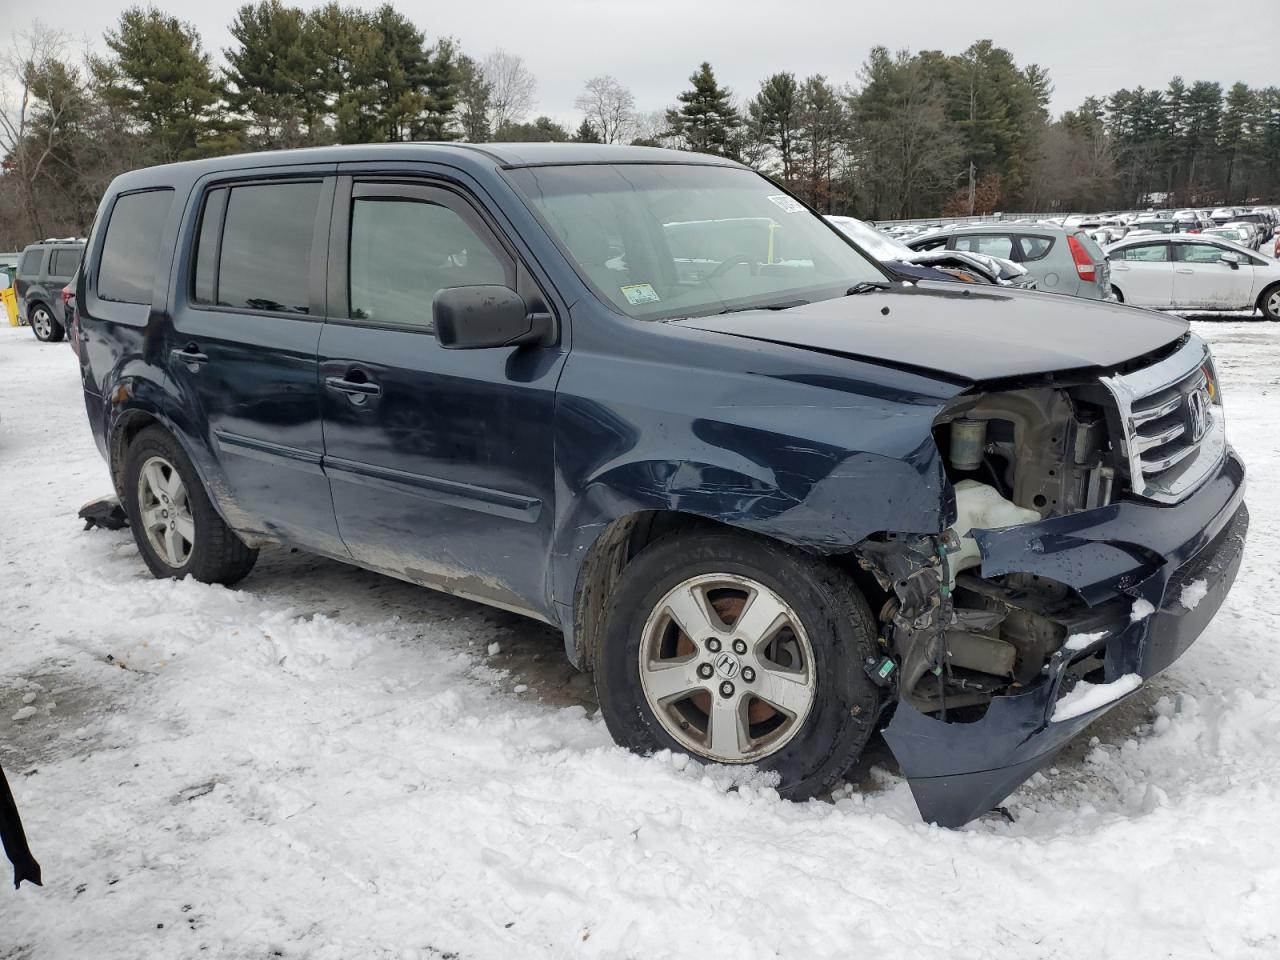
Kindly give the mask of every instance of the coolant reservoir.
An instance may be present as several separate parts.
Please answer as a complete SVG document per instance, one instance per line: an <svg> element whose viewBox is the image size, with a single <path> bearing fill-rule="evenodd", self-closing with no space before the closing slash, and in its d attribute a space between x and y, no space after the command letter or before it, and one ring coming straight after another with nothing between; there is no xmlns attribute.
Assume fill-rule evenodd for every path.
<svg viewBox="0 0 1280 960"><path fill-rule="evenodd" d="M973 529L993 529L1039 521L1041 517L1037 511L1019 506L1002 496L994 487L972 480L963 480L955 485L957 519L952 528L959 540L960 548L947 556L952 580L950 585L954 587L955 575L960 571L980 565L981 559L977 543L968 533Z"/></svg>

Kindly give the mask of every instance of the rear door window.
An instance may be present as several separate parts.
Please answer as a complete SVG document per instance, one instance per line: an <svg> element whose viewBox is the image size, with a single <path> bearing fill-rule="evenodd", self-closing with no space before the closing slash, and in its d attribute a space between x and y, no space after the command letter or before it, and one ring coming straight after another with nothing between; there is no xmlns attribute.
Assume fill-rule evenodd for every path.
<svg viewBox="0 0 1280 960"><path fill-rule="evenodd" d="M171 188L121 195L114 203L107 226L98 268L97 294L103 300L139 304L151 304L162 231L173 195Z"/></svg>
<svg viewBox="0 0 1280 960"><path fill-rule="evenodd" d="M320 181L240 185L229 189L220 244L216 256L216 279L208 276L215 256L210 248L217 240L216 219L208 212L221 202L216 190L210 192L197 243L195 293L197 302L211 302L230 308L302 314L310 313L310 266L316 216L322 189Z"/></svg>
<svg viewBox="0 0 1280 960"><path fill-rule="evenodd" d="M1010 235L998 234L991 235L972 235L956 237L953 249L961 251L971 252L1009 259L1013 258L1013 239Z"/></svg>
<svg viewBox="0 0 1280 960"><path fill-rule="evenodd" d="M60 249L53 251L50 272L52 276L63 278L69 278L74 275L81 259L81 251L77 249Z"/></svg>

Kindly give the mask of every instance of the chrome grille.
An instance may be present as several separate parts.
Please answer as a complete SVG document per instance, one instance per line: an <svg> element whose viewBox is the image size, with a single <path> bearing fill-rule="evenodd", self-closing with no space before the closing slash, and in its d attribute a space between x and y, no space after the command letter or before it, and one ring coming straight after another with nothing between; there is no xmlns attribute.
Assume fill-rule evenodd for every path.
<svg viewBox="0 0 1280 960"><path fill-rule="evenodd" d="M1157 363L1128 374L1101 379L1115 400L1122 429L1120 446L1127 463L1131 486L1136 494L1163 502L1176 502L1196 488L1220 462L1226 450L1225 429L1220 396L1209 351L1202 339L1193 334L1176 352Z"/></svg>

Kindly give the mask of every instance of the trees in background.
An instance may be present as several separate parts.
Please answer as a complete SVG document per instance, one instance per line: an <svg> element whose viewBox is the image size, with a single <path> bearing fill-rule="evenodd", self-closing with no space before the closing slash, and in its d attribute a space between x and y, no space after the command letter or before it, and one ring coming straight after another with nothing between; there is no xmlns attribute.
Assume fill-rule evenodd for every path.
<svg viewBox="0 0 1280 960"><path fill-rule="evenodd" d="M782 71L765 77L753 97L738 103L704 61L667 110L638 111L631 91L613 75L591 77L575 100L578 128L550 115L530 119L537 81L520 56L501 48L477 59L448 37L430 37L388 2L369 10L336 1L306 8L281 0L256 0L237 9L219 68L192 26L155 8L131 7L107 34L101 56L83 57L65 35L40 27L9 32L10 50L0 58L0 208L15 213L0 220L0 248L19 246L36 237L85 233L101 193L114 175L131 167L247 149L273 149L343 142L464 139L631 143L694 150L740 159L774 177L821 211L887 218L1001 210L1062 211L1139 206L1157 198L1170 205L1205 205L1280 198L1280 90L1172 78L1164 90L1138 87L1091 98L1054 120L1048 114L1051 79L1038 65L1020 66L1010 51L983 40L958 53L871 50L854 84Z"/></svg>
<svg viewBox="0 0 1280 960"><path fill-rule="evenodd" d="M690 76L691 88L678 95L679 106L669 109L666 114L668 128L664 135L679 143L688 150L736 158L741 147L737 137L743 121L732 102L730 90L719 85L708 62L703 62L695 73Z"/></svg>
<svg viewBox="0 0 1280 960"><path fill-rule="evenodd" d="M575 106L584 116L584 123L589 124L602 143L627 142L634 125L635 101L630 91L609 74L590 78L575 101Z"/></svg>

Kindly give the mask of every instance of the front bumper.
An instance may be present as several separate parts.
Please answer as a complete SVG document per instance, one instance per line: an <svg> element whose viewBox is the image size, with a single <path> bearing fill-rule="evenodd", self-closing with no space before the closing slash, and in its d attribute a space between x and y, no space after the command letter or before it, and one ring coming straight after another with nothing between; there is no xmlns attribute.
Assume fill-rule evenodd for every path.
<svg viewBox="0 0 1280 960"><path fill-rule="evenodd" d="M1093 607L1125 596L1136 602L1132 621L1085 647L1053 655L1042 682L1020 694L996 697L980 721L948 724L901 701L883 734L909 782L923 819L955 828L995 807L1089 724L1141 687L1066 720L1051 719L1071 667L1100 656L1108 684L1133 673L1145 680L1165 669L1191 645L1215 614L1234 581L1241 561L1250 516L1243 502L1245 471L1242 461L1230 448L1217 473L1178 505L1164 506L1128 501L1085 512L1011 528L974 532L983 558L983 577L1017 572L1038 574L1070 585ZM1190 609L1181 602L1183 588L1204 580L1205 594Z"/></svg>

